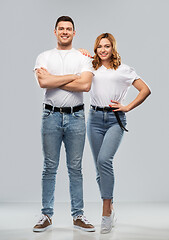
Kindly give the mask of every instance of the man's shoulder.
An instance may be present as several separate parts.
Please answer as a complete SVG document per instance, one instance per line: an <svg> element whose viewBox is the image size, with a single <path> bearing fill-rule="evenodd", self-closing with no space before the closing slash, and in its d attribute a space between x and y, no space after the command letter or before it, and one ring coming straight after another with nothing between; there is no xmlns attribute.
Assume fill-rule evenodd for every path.
<svg viewBox="0 0 169 240"><path fill-rule="evenodd" d="M71 51L73 53L78 57L84 59L89 58L84 55L78 50L74 48L72 48Z"/></svg>
<svg viewBox="0 0 169 240"><path fill-rule="evenodd" d="M56 50L54 47L53 49L47 50L44 51L39 54L39 56L43 57L44 56L45 57L50 55L54 53Z"/></svg>
<svg viewBox="0 0 169 240"><path fill-rule="evenodd" d="M77 56L81 57L81 55L84 56L79 52L81 51L76 50L78 49L72 48L70 52L73 54L75 54Z"/></svg>

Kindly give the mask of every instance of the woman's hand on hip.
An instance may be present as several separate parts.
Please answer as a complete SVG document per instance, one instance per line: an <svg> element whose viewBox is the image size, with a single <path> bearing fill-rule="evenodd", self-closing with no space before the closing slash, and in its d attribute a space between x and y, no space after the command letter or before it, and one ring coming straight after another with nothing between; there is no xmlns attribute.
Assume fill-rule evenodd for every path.
<svg viewBox="0 0 169 240"><path fill-rule="evenodd" d="M117 108L113 110L114 112L117 111L128 112L129 111L127 106L124 106L120 103L116 101L112 100L110 101L115 104L110 104L109 106L113 108Z"/></svg>

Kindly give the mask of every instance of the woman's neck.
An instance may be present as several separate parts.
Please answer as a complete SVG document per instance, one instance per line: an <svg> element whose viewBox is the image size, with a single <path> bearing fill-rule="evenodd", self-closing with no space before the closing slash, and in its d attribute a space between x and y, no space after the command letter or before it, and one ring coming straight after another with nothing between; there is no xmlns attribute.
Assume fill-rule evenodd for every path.
<svg viewBox="0 0 169 240"><path fill-rule="evenodd" d="M102 61L102 65L106 67L107 69L110 68L110 61Z"/></svg>

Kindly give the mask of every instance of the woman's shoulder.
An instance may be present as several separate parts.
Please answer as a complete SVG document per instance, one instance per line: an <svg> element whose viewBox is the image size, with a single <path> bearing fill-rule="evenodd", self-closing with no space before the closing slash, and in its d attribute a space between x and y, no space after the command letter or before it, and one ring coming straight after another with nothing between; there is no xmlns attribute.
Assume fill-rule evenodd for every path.
<svg viewBox="0 0 169 240"><path fill-rule="evenodd" d="M129 70L131 67L126 64L122 63L121 64L118 68L118 70Z"/></svg>
<svg viewBox="0 0 169 240"><path fill-rule="evenodd" d="M129 66L129 65L122 63L118 68L119 71L125 73L130 73L136 70L134 68Z"/></svg>

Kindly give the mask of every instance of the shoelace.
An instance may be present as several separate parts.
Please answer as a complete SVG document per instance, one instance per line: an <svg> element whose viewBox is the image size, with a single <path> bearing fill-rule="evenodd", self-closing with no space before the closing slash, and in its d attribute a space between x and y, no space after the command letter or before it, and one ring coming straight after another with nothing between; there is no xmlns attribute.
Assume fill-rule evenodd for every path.
<svg viewBox="0 0 169 240"><path fill-rule="evenodd" d="M102 225L107 225L105 224L109 221L107 217L106 219L103 215L102 220Z"/></svg>
<svg viewBox="0 0 169 240"><path fill-rule="evenodd" d="M75 220L79 219L86 224L91 224L84 215L80 215L76 217Z"/></svg>
<svg viewBox="0 0 169 240"><path fill-rule="evenodd" d="M43 223L47 220L50 222L47 216L46 215L42 215L39 221L38 220L38 224L43 225Z"/></svg>

